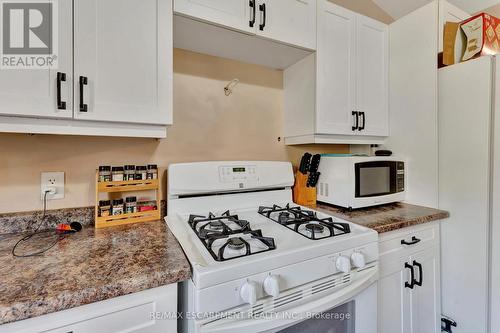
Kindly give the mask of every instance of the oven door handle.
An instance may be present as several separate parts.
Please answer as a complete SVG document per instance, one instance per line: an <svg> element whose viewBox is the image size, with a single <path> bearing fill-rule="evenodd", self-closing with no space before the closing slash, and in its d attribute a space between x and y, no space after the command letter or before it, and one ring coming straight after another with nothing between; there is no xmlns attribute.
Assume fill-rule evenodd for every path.
<svg viewBox="0 0 500 333"><path fill-rule="evenodd" d="M264 316L258 319L242 319L235 315L236 319L222 319L210 322L210 319L206 324L200 323L195 323L198 327L198 332L203 333L231 333L236 332L241 333L272 332L279 330L298 323L307 319L306 314L322 313L346 303L360 294L376 282L378 278L378 266L356 273L363 276L346 287L324 297L305 304L300 305L294 308L287 309L286 312L277 312L270 316ZM285 316L286 319L279 318L285 313L303 314L290 319L290 316Z"/></svg>

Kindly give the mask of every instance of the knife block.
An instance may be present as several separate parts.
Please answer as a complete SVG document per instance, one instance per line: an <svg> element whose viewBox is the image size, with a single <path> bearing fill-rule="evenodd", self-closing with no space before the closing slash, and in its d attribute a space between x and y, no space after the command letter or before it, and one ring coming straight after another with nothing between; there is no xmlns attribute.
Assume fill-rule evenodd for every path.
<svg viewBox="0 0 500 333"><path fill-rule="evenodd" d="M316 202L317 196L316 187L307 187L308 174L302 174L301 172L297 171L295 175L295 184L293 188L293 199L295 203L301 205L311 207L316 207Z"/></svg>

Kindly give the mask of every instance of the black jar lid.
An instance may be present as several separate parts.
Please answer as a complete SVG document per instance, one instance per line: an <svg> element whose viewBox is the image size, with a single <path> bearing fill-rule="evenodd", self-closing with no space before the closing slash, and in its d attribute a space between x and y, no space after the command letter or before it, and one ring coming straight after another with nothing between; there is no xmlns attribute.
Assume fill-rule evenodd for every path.
<svg viewBox="0 0 500 333"><path fill-rule="evenodd" d="M111 167L109 166L99 166L99 171L111 171Z"/></svg>
<svg viewBox="0 0 500 333"><path fill-rule="evenodd" d="M123 199L116 199L112 201L113 205L113 206L118 205L123 205L123 201L124 203Z"/></svg>
<svg viewBox="0 0 500 333"><path fill-rule="evenodd" d="M135 165L125 165L124 169L128 171L135 170L136 166L135 168Z"/></svg>
<svg viewBox="0 0 500 333"><path fill-rule="evenodd" d="M125 169L122 167L112 167L112 171L122 171Z"/></svg>
<svg viewBox="0 0 500 333"><path fill-rule="evenodd" d="M136 166L136 170L141 170L142 171L147 170L146 166Z"/></svg>
<svg viewBox="0 0 500 333"><path fill-rule="evenodd" d="M138 199L134 196L130 196L132 197L127 197L126 200L127 203L136 202L137 200Z"/></svg>
<svg viewBox="0 0 500 333"><path fill-rule="evenodd" d="M110 206L111 202L110 200L100 200L99 202L99 206Z"/></svg>

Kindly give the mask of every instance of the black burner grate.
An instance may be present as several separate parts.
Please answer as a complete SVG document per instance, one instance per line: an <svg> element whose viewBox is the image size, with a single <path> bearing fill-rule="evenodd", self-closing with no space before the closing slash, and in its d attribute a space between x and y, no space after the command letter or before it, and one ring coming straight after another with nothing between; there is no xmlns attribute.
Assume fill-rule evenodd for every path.
<svg viewBox="0 0 500 333"><path fill-rule="evenodd" d="M271 207L260 206L258 212L262 215L273 221L285 226L307 238L314 240L318 240L326 238L334 237L350 233L350 227L348 223L335 222L331 217L322 219L318 218L315 211L303 209L297 206L292 207L288 204L284 207L274 205ZM325 235L321 236L325 229L329 232Z"/></svg>
<svg viewBox="0 0 500 333"><path fill-rule="evenodd" d="M209 252L216 261L224 261L276 249L274 239L270 237L263 237L261 230L252 230L248 221L239 219L237 215L232 215L228 210L219 216L215 216L212 212L208 216L194 215L190 215L188 221L191 227ZM244 250L244 254L230 257L225 257L226 249L239 250ZM257 241L265 246L265 249L260 249L257 251L252 251L252 247L249 241L252 240ZM214 243L219 240L226 241L216 250L214 250Z"/></svg>

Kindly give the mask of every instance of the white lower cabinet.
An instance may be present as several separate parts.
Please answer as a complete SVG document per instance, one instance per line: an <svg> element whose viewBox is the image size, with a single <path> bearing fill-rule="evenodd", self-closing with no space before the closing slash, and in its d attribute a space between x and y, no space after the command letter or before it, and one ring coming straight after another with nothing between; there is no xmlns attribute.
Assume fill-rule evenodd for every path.
<svg viewBox="0 0 500 333"><path fill-rule="evenodd" d="M438 223L399 230L381 235L380 240L380 276L378 288L379 292L379 302L378 306L379 320L379 332L388 333L440 333L440 290L439 247L439 227Z"/></svg>
<svg viewBox="0 0 500 333"><path fill-rule="evenodd" d="M0 326L0 332L5 333L91 333L99 332L116 333L120 332L153 333L177 333L177 322L176 318L177 308L177 284L169 285L82 306Z"/></svg>

